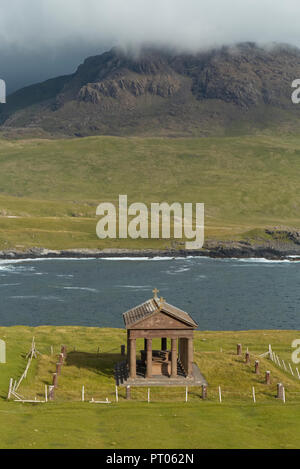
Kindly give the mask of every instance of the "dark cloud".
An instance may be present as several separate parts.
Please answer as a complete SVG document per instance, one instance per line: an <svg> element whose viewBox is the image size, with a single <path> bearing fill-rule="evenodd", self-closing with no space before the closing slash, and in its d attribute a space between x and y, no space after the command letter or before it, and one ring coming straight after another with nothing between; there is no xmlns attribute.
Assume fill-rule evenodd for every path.
<svg viewBox="0 0 300 469"><path fill-rule="evenodd" d="M73 73L77 67L86 57L104 52L107 48L111 47L111 43L106 45L79 42L75 40L68 44L64 43L59 47L52 47L46 44L43 48L31 51L15 46L8 46L0 50L0 77L5 80L7 84L8 92L11 92L22 87L54 77L66 74Z"/></svg>
<svg viewBox="0 0 300 469"><path fill-rule="evenodd" d="M0 0L0 77L7 80L9 90L59 74L70 73L87 56L102 52L113 45L132 46L138 47L145 42L160 45L168 45L182 49L196 50L213 46L244 41L254 41L262 43L282 42L300 45L298 21L300 10L299 0L132 0L24 0Z"/></svg>

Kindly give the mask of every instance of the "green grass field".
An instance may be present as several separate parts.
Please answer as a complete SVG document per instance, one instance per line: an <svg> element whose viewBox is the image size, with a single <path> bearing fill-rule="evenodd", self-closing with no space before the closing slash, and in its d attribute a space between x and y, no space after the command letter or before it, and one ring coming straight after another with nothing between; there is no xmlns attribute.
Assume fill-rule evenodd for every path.
<svg viewBox="0 0 300 469"><path fill-rule="evenodd" d="M151 202L204 202L206 207L206 239L260 239L265 227L282 225L299 227L300 189L299 173L300 169L300 136L259 136L216 138L138 138L92 137L80 139L0 141L0 249L17 248L21 250L35 245L53 249L122 247L135 248L169 248L173 240L99 240L96 236L96 208L99 203L107 201L117 203L119 194L128 194L128 202L145 202L149 207Z"/></svg>
<svg viewBox="0 0 300 469"><path fill-rule="evenodd" d="M273 349L286 363L291 362L291 343L300 333L295 331L202 332L197 331L195 335L195 360L209 383L207 400L203 401L197 388L190 389L189 402L185 402L185 388L151 388L151 402L147 404L147 389L133 388L131 401L126 401L123 387L119 391L119 402L115 403L115 386L113 374L113 364L120 359L120 345L125 342L125 331L118 329L107 329L45 326L36 328L22 327L0 328L0 338L7 342L7 364L0 365L0 448L149 448L167 449L180 448L300 448L300 380L277 367L268 358L260 358L261 375L254 375L254 360L272 344ZM29 351L33 334L41 356L34 361L27 378L18 391L27 398L42 398L45 385L50 385L61 344L65 344L69 352L59 383L55 402L44 404L23 404L6 400L10 376L17 379L26 367L25 353ZM236 345L240 341L243 345L244 352L248 346L251 356L251 365L245 365L243 357L236 356ZM86 389L86 400L111 398L112 403L108 405L80 402L83 383ZM275 399L277 381L285 384L287 403ZM264 384L265 370L271 370L271 386ZM218 385L222 388L223 403L218 401ZM256 405L252 399L252 385L256 391ZM51 345L55 352L51 356Z"/></svg>

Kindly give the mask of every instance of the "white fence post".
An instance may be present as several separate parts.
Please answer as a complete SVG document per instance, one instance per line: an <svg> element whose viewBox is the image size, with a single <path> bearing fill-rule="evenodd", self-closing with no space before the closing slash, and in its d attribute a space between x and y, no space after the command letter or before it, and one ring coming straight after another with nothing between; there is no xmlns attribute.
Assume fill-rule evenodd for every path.
<svg viewBox="0 0 300 469"><path fill-rule="evenodd" d="M186 390L185 401L188 402L188 386L186 386Z"/></svg>
<svg viewBox="0 0 300 469"><path fill-rule="evenodd" d="M147 400L148 398L148 404L150 401L150 388L148 388L148 395Z"/></svg>
<svg viewBox="0 0 300 469"><path fill-rule="evenodd" d="M118 388L116 385L116 401L118 404Z"/></svg>
<svg viewBox="0 0 300 469"><path fill-rule="evenodd" d="M85 400L85 388L83 384L82 389L82 402L86 401Z"/></svg>
<svg viewBox="0 0 300 469"><path fill-rule="evenodd" d="M274 361L272 349L271 344L269 344L269 355L271 360Z"/></svg>
<svg viewBox="0 0 300 469"><path fill-rule="evenodd" d="M255 404L256 402L255 389L256 388L252 387L252 390L253 400Z"/></svg>
<svg viewBox="0 0 300 469"><path fill-rule="evenodd" d="M221 388L219 385L219 400L221 404L222 402L222 397Z"/></svg>

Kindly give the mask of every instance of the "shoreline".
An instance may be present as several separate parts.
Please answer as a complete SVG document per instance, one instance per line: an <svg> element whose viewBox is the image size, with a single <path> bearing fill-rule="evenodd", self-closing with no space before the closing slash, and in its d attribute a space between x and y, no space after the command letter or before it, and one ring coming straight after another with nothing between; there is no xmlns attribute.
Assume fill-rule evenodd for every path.
<svg viewBox="0 0 300 469"><path fill-rule="evenodd" d="M149 259L158 257L165 258L205 257L222 259L245 258L252 258L272 260L279 260L300 261L300 245L286 246L272 246L260 245L254 246L247 243L238 243L234 242L222 243L219 242L215 244L198 250L172 249L161 250L149 249L102 249L76 249L54 250L33 247L25 251L19 251L15 249L0 251L0 260L19 260L42 259L68 259L72 258L77 259L104 258L145 258Z"/></svg>

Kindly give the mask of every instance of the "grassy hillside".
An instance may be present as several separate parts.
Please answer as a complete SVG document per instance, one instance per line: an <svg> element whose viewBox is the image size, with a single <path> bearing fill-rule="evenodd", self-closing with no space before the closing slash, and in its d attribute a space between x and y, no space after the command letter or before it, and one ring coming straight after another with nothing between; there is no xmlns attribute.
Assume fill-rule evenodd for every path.
<svg viewBox="0 0 300 469"><path fill-rule="evenodd" d="M300 448L300 381L275 366L270 360L260 358L261 375L254 375L254 360L272 344L273 348L286 362L290 361L291 343L300 333L293 331L203 332L196 332L195 343L195 359L209 383L207 402L201 400L197 389L190 389L189 402L184 402L185 392L183 388L152 388L150 405L146 401L147 389L132 390L133 401L126 401L121 387L119 403L114 402L114 390L113 365L119 358L120 344L125 342L124 330L71 327L44 327L35 328L21 327L0 328L0 338L7 341L7 365L0 365L0 448L7 448L217 448ZM19 378L26 365L25 353L29 350L33 334L36 339L37 347L42 355L33 362L27 380L23 382L19 391L28 398L42 395L45 385L51 384L51 376L55 370L56 356L62 343L67 345L69 353L60 379L55 402L37 405L23 404L5 401L10 377ZM244 350L249 347L252 365L248 366L235 354L237 342L242 342ZM100 405L80 402L82 384L86 385L86 400L112 398L112 405ZM286 386L287 403L275 400L276 384L280 380ZM264 384L264 373L270 369L272 380L270 387ZM218 401L218 385L222 387L223 399L222 405ZM252 401L252 386L256 388L257 404ZM51 344L54 348L54 355L50 355ZM189 439L185 437L189 430Z"/></svg>
<svg viewBox="0 0 300 469"><path fill-rule="evenodd" d="M300 189L300 137L250 136L246 137L183 139L91 137L82 139L48 140L0 141L0 248L39 246L52 248L93 247L170 247L171 241L135 240L100 241L95 234L96 218L95 213L98 203L106 201L117 202L118 194L128 194L129 203L144 202L149 206L151 202L204 202L206 206L206 238L228 239L259 238L266 226L285 225L299 227Z"/></svg>

